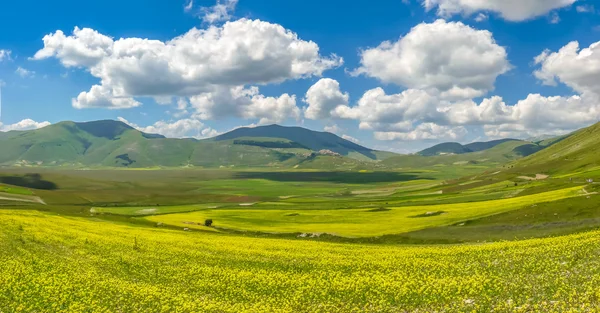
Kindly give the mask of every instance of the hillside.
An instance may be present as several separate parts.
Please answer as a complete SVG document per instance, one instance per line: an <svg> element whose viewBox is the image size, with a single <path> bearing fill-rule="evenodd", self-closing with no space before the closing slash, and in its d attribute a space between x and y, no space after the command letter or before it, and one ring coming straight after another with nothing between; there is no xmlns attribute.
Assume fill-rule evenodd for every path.
<svg viewBox="0 0 600 313"><path fill-rule="evenodd" d="M469 144L463 145L459 143L453 142L442 143L426 149L419 152L416 154L423 156L433 156L449 154L462 154L476 152L485 150L490 149L503 143L512 141L516 141L523 142L515 139L501 139L497 140L485 142L474 142Z"/></svg>
<svg viewBox="0 0 600 313"><path fill-rule="evenodd" d="M298 148L304 148L312 151L329 150L341 155L361 160L378 160L382 158L382 154L377 151L367 148L339 137L337 135L327 132L318 132L299 127L286 127L278 125L268 125L270 126L255 127L251 128L247 127L239 128L209 140L217 142L232 140L238 140L241 138L260 138L263 143L265 138L275 138L282 142L291 142L297 144Z"/></svg>
<svg viewBox="0 0 600 313"><path fill-rule="evenodd" d="M534 154L515 162L512 166L522 171L535 172L542 172L550 174L565 173L574 173L583 171L600 166L600 159L598 156L600 152L600 123L588 127L577 131L569 135L543 141L540 143L545 144L551 143L549 147Z"/></svg>
<svg viewBox="0 0 600 313"><path fill-rule="evenodd" d="M343 139L333 134L313 131L297 127L285 127L274 125L249 129L239 129L212 139L203 140L166 138L160 135L148 134L139 131L122 122L109 120L83 123L62 122L36 130L0 133L0 144L3 148L0 152L0 165L11 166L65 166L88 167L179 167L183 166L224 167L240 166L245 167L291 167L305 163L309 159L321 154L321 159L332 159L331 163L359 166L361 162L377 160L395 154L371 150ZM345 161L333 161L337 158L348 159Z"/></svg>
<svg viewBox="0 0 600 313"><path fill-rule="evenodd" d="M434 166L454 166L463 165L486 166L495 166L519 159L532 154L545 148L530 142L514 140L504 140L491 148L479 151L473 152L436 155L403 155L392 157L383 161L382 164L387 167L404 168L424 168ZM458 146L454 145L455 149Z"/></svg>

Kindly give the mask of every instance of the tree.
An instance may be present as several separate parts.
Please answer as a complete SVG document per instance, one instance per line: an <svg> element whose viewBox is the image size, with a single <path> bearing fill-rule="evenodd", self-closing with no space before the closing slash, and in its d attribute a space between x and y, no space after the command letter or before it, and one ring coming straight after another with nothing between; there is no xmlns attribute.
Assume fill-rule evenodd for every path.
<svg viewBox="0 0 600 313"><path fill-rule="evenodd" d="M205 222L205 226L210 227L212 226L213 222L213 220L211 219L207 219Z"/></svg>

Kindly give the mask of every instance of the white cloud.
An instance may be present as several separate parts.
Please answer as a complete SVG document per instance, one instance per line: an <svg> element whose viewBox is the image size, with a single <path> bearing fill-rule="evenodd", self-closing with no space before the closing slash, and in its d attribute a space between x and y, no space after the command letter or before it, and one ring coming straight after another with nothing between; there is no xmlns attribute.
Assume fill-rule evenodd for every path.
<svg viewBox="0 0 600 313"><path fill-rule="evenodd" d="M556 24L560 23L561 20L559 15L557 14L559 13L553 12L549 17L549 22L552 24Z"/></svg>
<svg viewBox="0 0 600 313"><path fill-rule="evenodd" d="M600 42L592 43L589 48L580 49L578 41L573 41L563 47L557 52L545 51L535 58L535 63L541 67L535 71L535 76L547 85L555 85L559 81L565 84L581 94L592 94L600 96Z"/></svg>
<svg viewBox="0 0 600 313"><path fill-rule="evenodd" d="M488 20L489 16L483 13L479 13L475 18L475 21L478 22L482 22Z"/></svg>
<svg viewBox="0 0 600 313"><path fill-rule="evenodd" d="M279 123L284 121L289 118L300 119L300 110L296 105L296 98L292 95L284 94L278 97L266 97L260 94L258 87L245 88L241 86L231 88L227 87L221 87L217 88L213 91L204 93L190 98L191 105L196 111L195 116L202 120L215 119L230 116L248 119L259 119L259 124Z"/></svg>
<svg viewBox="0 0 600 313"><path fill-rule="evenodd" d="M333 133L335 134L343 131L344 130L337 125L338 124L332 124L334 125L324 127L324 131L327 132Z"/></svg>
<svg viewBox="0 0 600 313"><path fill-rule="evenodd" d="M11 55L12 51L11 50L1 49L0 50L0 62L7 60L11 61Z"/></svg>
<svg viewBox="0 0 600 313"><path fill-rule="evenodd" d="M165 121L159 121L149 126L143 127L131 122L119 116L118 120L129 125L134 128L145 133L163 135L170 138L197 138L197 139L215 136L218 133L213 129L204 125L201 121L194 119L182 119L170 123Z"/></svg>
<svg viewBox="0 0 600 313"><path fill-rule="evenodd" d="M493 12L498 14L503 18L507 20L516 22L530 19L544 15L553 10L568 7L578 0L423 0L423 4L427 11L437 8L437 15L445 17L449 17L453 15L470 15L479 12Z"/></svg>
<svg viewBox="0 0 600 313"><path fill-rule="evenodd" d="M28 70L19 66L15 72L18 75L23 78L30 78L35 76L35 72L30 70Z"/></svg>
<svg viewBox="0 0 600 313"><path fill-rule="evenodd" d="M194 5L194 1L193 0L189 0L184 7L184 11L186 12L190 12L192 9Z"/></svg>
<svg viewBox="0 0 600 313"><path fill-rule="evenodd" d="M202 18L205 22L209 23L213 23L230 20L232 16L231 15L237 6L238 0L217 0L216 4L211 7L205 7L201 9L202 14L203 12ZM191 6L193 5L192 0L191 0L189 4Z"/></svg>
<svg viewBox="0 0 600 313"><path fill-rule="evenodd" d="M365 50L361 52L361 67L354 71L355 75L362 74L379 79L384 82L391 83L409 88L426 90L431 93L439 93L441 98L450 99L466 99L481 96L493 89L496 78L511 68L507 58L506 50L495 42L491 32L484 30L477 30L460 22L447 22L443 20L438 20L431 24L423 23L416 26L405 36L394 42L385 41L377 47Z"/></svg>
<svg viewBox="0 0 600 313"><path fill-rule="evenodd" d="M72 106L77 109L92 108L122 109L137 107L141 105L141 103L130 97L116 97L111 90L99 85L94 85L89 92L81 92L76 99L72 99Z"/></svg>
<svg viewBox="0 0 600 313"><path fill-rule="evenodd" d="M304 115L306 118L315 120L329 118L332 110L341 105L343 106L348 105L349 97L349 93L341 93L338 81L327 78L323 78L309 88L303 101L308 104Z"/></svg>
<svg viewBox="0 0 600 313"><path fill-rule="evenodd" d="M596 122L600 119L600 103L596 97L582 96L560 97L561 96L545 97L538 94L531 94L525 99L520 101L513 106L506 106L503 102L501 105L505 114L505 119L497 119L502 122L486 125L484 129L486 134L491 137L498 137L504 135L508 135L518 137L534 136L542 134L555 134L569 132Z"/></svg>
<svg viewBox="0 0 600 313"><path fill-rule="evenodd" d="M437 110L439 100L426 92L421 90L409 89L399 94L387 95L381 87L366 91L359 101L357 106L352 107L348 106L339 106L332 112L334 117L348 119L352 119L360 121L360 129L372 129L382 131L405 131L411 128L414 121L422 121L429 122L444 118Z"/></svg>
<svg viewBox="0 0 600 313"><path fill-rule="evenodd" d="M543 134L563 133L577 129L600 120L600 102L598 97L594 95L563 97L559 96L549 97L533 94L513 105L506 104L502 98L497 96L484 99L479 104L471 100L453 102L440 99L421 90L407 90L401 93L388 95L380 88L366 91L356 107L338 106L333 113L336 117L358 120L360 129L374 130L376 139L385 140L411 140L434 139L456 139L464 135L468 129L480 129L493 138L503 134L510 134L510 137L525 137Z"/></svg>
<svg viewBox="0 0 600 313"><path fill-rule="evenodd" d="M73 102L76 107L129 107L140 105L132 98L139 97L188 97L214 91L220 88L232 88L246 85L275 83L314 76L321 76L324 71L341 65L344 60L334 55L325 58L319 54L319 47L316 43L299 39L297 35L279 25L255 20L241 19L218 26L211 26L206 29L193 29L180 36L166 42L139 38L123 38L116 40L87 28L75 28L72 35L67 36L60 30L44 37L44 48L38 51L32 59L38 60L55 57L66 67L78 67L86 69L91 75L100 79L100 85L93 86L88 92L82 92Z"/></svg>
<svg viewBox="0 0 600 313"><path fill-rule="evenodd" d="M467 130L463 126L456 127L442 126L432 123L424 123L419 125L413 130L406 132L375 132L375 138L379 140L389 141L394 140L410 141L429 140L458 140L462 138L467 134Z"/></svg>
<svg viewBox="0 0 600 313"><path fill-rule="evenodd" d="M344 139L352 142L358 144L360 143L360 139L359 141L358 139L348 135L345 134L340 137Z"/></svg>
<svg viewBox="0 0 600 313"><path fill-rule="evenodd" d="M592 5L578 5L580 6L576 6L576 11L579 13L591 13L595 12L595 7Z"/></svg>
<svg viewBox="0 0 600 313"><path fill-rule="evenodd" d="M5 125L1 123L0 124L0 131L10 131L17 130L15 131L29 130L41 128L51 125L51 123L47 121L43 122L37 122L31 119L25 119L15 124Z"/></svg>

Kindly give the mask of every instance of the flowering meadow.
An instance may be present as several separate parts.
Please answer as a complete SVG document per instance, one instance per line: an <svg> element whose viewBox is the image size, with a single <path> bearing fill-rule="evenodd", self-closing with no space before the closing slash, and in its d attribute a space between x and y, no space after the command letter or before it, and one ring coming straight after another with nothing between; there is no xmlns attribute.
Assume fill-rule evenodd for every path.
<svg viewBox="0 0 600 313"><path fill-rule="evenodd" d="M254 238L221 234L138 227L110 222L21 210L0 210L0 312L322 312L595 312L600 310L600 232L596 231L562 237L498 243L448 246L397 246L341 244L297 240Z"/></svg>

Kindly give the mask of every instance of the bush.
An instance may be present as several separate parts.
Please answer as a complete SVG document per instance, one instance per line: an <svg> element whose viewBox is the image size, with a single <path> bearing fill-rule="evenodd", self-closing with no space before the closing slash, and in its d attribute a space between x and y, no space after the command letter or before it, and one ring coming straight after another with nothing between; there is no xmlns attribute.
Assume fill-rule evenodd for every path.
<svg viewBox="0 0 600 313"><path fill-rule="evenodd" d="M205 222L205 226L209 227L212 226L213 222L213 220L211 219L207 219Z"/></svg>

